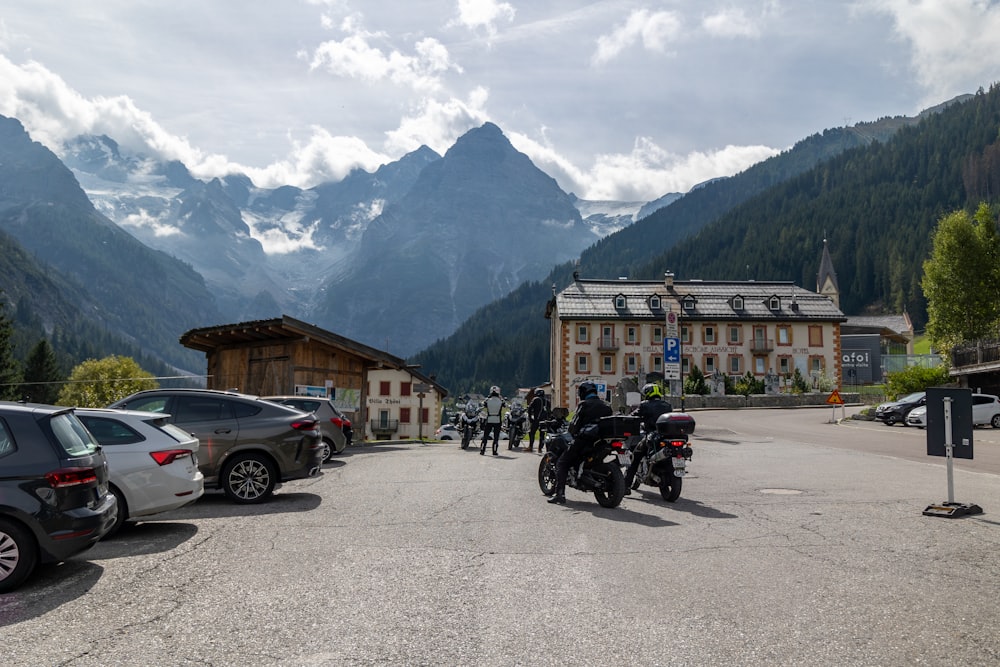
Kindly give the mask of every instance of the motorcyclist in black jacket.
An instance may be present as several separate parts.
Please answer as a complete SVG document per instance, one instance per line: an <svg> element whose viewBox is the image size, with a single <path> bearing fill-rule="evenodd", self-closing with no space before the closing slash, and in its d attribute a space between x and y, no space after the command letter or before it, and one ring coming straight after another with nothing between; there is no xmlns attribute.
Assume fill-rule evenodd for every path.
<svg viewBox="0 0 1000 667"><path fill-rule="evenodd" d="M529 442L528 453L533 451L536 431L539 433L539 452L543 450L542 443L544 436L540 430L540 423L545 409L544 390L540 388L536 388L533 392L533 397L527 409L529 423L528 430Z"/></svg>
<svg viewBox="0 0 1000 667"><path fill-rule="evenodd" d="M672 405L664 399L659 384L649 383L642 387L641 394L643 399L638 408L631 413L641 418L645 435L642 440L636 447L632 453L632 460L626 475L626 495L631 494L631 487L641 460L647 451L650 434L656 433L656 420L662 414L672 412Z"/></svg>
<svg viewBox="0 0 1000 667"><path fill-rule="evenodd" d="M595 438L581 437L581 432L586 426L597 423L600 418L613 415L613 410L608 403L599 398L596 385L591 382L582 382L578 388L578 395L581 401L577 406L574 416L567 429L574 437L573 443L560 457L556 464L555 494L547 502L552 503L565 504L565 488L569 469L580 461L582 455L587 448L593 444Z"/></svg>

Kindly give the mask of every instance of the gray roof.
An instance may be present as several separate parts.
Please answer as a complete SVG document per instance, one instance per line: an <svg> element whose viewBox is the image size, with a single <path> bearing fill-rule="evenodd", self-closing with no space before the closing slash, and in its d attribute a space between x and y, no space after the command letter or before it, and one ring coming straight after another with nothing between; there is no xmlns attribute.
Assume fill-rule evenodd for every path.
<svg viewBox="0 0 1000 667"><path fill-rule="evenodd" d="M869 316L850 316L844 324L845 334L847 329L854 330L888 330L907 337L913 337L913 326L907 315L894 315L885 314Z"/></svg>
<svg viewBox="0 0 1000 667"><path fill-rule="evenodd" d="M664 320L667 307L674 303L683 303L686 299L693 302L693 308L680 310L681 318L689 320L809 320L842 322L847 319L828 297L799 287L790 282L732 281L674 281L672 287L667 287L664 281L578 279L556 295L555 302L559 319L642 320ZM651 299L654 295L660 297L661 306L658 310L651 307ZM743 297L743 309L734 309L734 297ZM625 297L625 308L616 308L616 299L619 295ZM771 297L777 297L779 308L771 310Z"/></svg>

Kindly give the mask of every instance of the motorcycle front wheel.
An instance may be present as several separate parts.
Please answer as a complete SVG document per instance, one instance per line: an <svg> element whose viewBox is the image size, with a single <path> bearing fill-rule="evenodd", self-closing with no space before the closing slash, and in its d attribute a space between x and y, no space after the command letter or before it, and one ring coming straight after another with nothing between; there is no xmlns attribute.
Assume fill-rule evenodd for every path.
<svg viewBox="0 0 1000 667"><path fill-rule="evenodd" d="M544 495L551 496L555 493L556 487L556 480L555 461L550 453L546 453L542 458L539 465L538 476L538 480L540 488Z"/></svg>
<svg viewBox="0 0 1000 667"><path fill-rule="evenodd" d="M683 478L675 476L672 466L668 460L668 465L664 466L659 475L660 479L660 492L663 499L668 502L674 502L680 497Z"/></svg>
<svg viewBox="0 0 1000 667"><path fill-rule="evenodd" d="M609 508L617 507L625 496L626 486L625 479L620 466L609 463L601 463L593 468L592 473L594 477L604 478L604 483L601 488L594 490L595 499L602 507Z"/></svg>

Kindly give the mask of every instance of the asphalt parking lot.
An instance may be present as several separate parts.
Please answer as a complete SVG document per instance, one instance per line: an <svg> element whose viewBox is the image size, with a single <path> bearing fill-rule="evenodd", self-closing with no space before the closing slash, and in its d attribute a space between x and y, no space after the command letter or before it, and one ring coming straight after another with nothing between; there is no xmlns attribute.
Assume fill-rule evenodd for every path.
<svg viewBox="0 0 1000 667"><path fill-rule="evenodd" d="M651 487L628 497L618 509L601 509L592 497L571 489L566 506L549 506L537 488L537 455L502 450L496 459L451 443L416 444L391 443L354 448L317 478L285 485L267 506L236 506L214 494L171 516L141 525L63 565L44 568L20 592L0 597L0 640L4 665L608 665L994 665L1000 663L997 548L1000 541L1000 476L971 470L956 471L958 498L979 503L985 514L955 520L921 515L926 504L944 499L945 477L939 461L911 460L865 450L865 439L914 438L911 431L860 430L827 423L828 411L801 411L787 418L774 411L757 425L729 414L700 413L694 457L680 502L667 505Z"/></svg>

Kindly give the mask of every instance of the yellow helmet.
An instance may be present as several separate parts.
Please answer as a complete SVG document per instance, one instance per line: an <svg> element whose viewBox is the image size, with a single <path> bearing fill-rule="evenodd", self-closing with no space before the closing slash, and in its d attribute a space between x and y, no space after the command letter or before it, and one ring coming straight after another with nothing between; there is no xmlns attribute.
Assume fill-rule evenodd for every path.
<svg viewBox="0 0 1000 667"><path fill-rule="evenodd" d="M658 384L654 383L648 383L642 387L641 393L643 400L650 400L654 398L662 398L663 394Z"/></svg>

